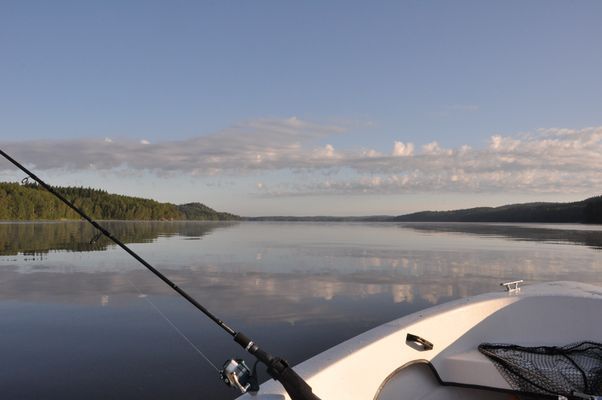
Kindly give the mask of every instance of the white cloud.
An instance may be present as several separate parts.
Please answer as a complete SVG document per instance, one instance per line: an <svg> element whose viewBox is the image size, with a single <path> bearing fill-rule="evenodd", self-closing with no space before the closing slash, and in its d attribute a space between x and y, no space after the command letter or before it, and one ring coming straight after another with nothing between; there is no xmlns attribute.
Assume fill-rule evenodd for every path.
<svg viewBox="0 0 602 400"><path fill-rule="evenodd" d="M445 154L450 155L452 154L452 150L446 149L441 148L437 141L436 143L436 141L423 145L422 150L423 150L423 154L432 155L440 155Z"/></svg>
<svg viewBox="0 0 602 400"><path fill-rule="evenodd" d="M496 151L513 151L517 149L520 145L522 141L507 137L503 137L499 135L493 135L490 139L490 149Z"/></svg>
<svg viewBox="0 0 602 400"><path fill-rule="evenodd" d="M355 170L356 176L329 177L327 183L305 181L297 184L271 188L274 195L285 195L379 193L454 192L470 193L489 192L542 193L583 193L602 186L602 127L577 130L541 130L536 133L517 137L495 135L491 137L489 147L476 149L466 145L453 149L444 149L436 141L422 146L422 152L411 157L385 156L370 158L356 156L347 151L337 165Z"/></svg>
<svg viewBox="0 0 602 400"><path fill-rule="evenodd" d="M152 146L131 140L92 140L88 139L43 141L3 142L0 147L36 170L75 170L153 172L160 175L175 173L202 176L262 174L271 171L303 172L286 184L263 181L255 187L262 192L274 195L437 192L582 192L602 187L602 126L579 129L542 129L530 134L512 135L493 135L485 148L473 148L466 145L451 149L442 148L436 141L422 145L418 152L413 144L394 140L392 153L385 154L373 149L352 149L323 143L333 135L343 133L344 127L318 124L295 118L282 119L262 119L239 124L213 134L178 141L156 142ZM8 164L3 164L0 169L8 170Z"/></svg>
<svg viewBox="0 0 602 400"><path fill-rule="evenodd" d="M97 170L113 170L117 168L126 168L130 170L143 170L164 174L185 172L194 175L213 175L224 172L237 173L244 171L311 167L315 165L331 165L336 152L332 146L324 148L320 158L310 154L302 146L343 131L342 127L320 124L316 124L293 117L286 119L261 119L238 124L217 133L176 141L157 142L151 146L148 140L133 141L124 139L119 141L86 139L4 142L1 146L19 159L32 165L37 170L63 169L78 171L88 169L91 162Z"/></svg>
<svg viewBox="0 0 602 400"><path fill-rule="evenodd" d="M381 157L382 155L381 153L373 149L369 149L367 150L362 150L360 154L361 154L361 157L366 157L370 158Z"/></svg>
<svg viewBox="0 0 602 400"><path fill-rule="evenodd" d="M325 157L327 158L331 158L335 157L335 151L333 146L329 144L328 143L320 153Z"/></svg>
<svg viewBox="0 0 602 400"><path fill-rule="evenodd" d="M399 141L395 141L394 144L393 152L393 156L412 156L414 152L414 145L411 143L407 143L407 144Z"/></svg>

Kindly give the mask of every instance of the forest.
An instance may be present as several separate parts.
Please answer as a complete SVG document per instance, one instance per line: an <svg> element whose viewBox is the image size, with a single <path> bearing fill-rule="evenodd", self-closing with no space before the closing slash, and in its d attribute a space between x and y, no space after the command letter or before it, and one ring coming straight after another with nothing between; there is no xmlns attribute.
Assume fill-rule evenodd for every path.
<svg viewBox="0 0 602 400"><path fill-rule="evenodd" d="M229 213L219 212L200 203L191 203L180 205L159 202L154 200L114 194L110 194L103 190L80 187L54 187L58 192L93 218L101 220L236 220L241 218ZM75 220L80 219L77 214L53 195L37 184L33 183L22 184L9 182L0 182L0 220Z"/></svg>
<svg viewBox="0 0 602 400"><path fill-rule="evenodd" d="M270 216L246 218L255 221L289 221L314 222L318 221L329 222L490 222L523 223L571 223L602 224L602 196L597 196L580 201L567 203L537 202L538 203L511 204L498 207L483 207L446 211L424 211L397 216L377 215L373 216L351 217L309 216Z"/></svg>
<svg viewBox="0 0 602 400"><path fill-rule="evenodd" d="M536 203L514 204L497 207L482 207L449 211L424 211L395 217L393 221L404 222L514 222L537 223L577 223L602 224L602 195L576 202L564 203L548 203L544 202Z"/></svg>

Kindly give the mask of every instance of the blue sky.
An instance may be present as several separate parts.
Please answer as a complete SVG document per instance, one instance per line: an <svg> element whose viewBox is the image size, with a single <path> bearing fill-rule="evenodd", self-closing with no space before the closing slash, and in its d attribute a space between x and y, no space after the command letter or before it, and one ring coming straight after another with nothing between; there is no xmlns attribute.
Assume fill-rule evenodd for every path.
<svg viewBox="0 0 602 400"><path fill-rule="evenodd" d="M0 146L31 166L54 184L100 187L111 191L175 202L200 201L216 208L246 215L281 214L327 214L334 215L395 214L425 209L443 209L539 200L566 201L600 194L602 155L602 4L596 1L406 2L161 1L67 2L2 1L0 9ZM0 163L0 180L19 179L21 175Z"/></svg>

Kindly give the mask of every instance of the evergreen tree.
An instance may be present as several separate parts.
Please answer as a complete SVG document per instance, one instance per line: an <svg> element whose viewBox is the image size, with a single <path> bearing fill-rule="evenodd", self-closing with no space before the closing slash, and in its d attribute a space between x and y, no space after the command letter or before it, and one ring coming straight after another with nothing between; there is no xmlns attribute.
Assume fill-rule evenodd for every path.
<svg viewBox="0 0 602 400"><path fill-rule="evenodd" d="M183 206L179 206L169 203L160 203L154 200L110 194L102 190L80 187L57 187L56 190L95 219L135 220L234 220L240 217L226 213L220 213L200 203L195 203ZM45 189L36 184L29 184L21 185L17 183L0 182L0 220L39 220L80 219L77 214Z"/></svg>

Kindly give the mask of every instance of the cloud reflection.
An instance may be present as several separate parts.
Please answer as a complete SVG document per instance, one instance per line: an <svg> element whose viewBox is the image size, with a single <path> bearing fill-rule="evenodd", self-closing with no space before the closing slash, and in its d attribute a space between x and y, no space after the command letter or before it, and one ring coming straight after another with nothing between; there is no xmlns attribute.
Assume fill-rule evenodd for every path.
<svg viewBox="0 0 602 400"><path fill-rule="evenodd" d="M602 231L576 233L572 231L478 224L416 224L400 225L290 224L290 238L281 237L282 224L246 224L242 223L223 231L223 248L215 238L205 250L204 261L198 261L199 242L184 241L186 235L172 237L161 236L145 249L166 252L158 266L165 274L211 309L222 310L232 318L244 319L250 323L283 322L291 324L344 322L350 319L374 318L373 312L358 312L357 307L371 305L371 310L382 307L395 316L453 299L500 289L499 282L521 278L529 282L557 280L575 280L602 284L600 277L601 262L591 250L569 245L551 248L563 238L569 243L593 244L602 240ZM146 295L178 297L151 274L123 258L113 259L110 251L89 253L82 259L82 252L52 254L43 260L27 261L10 257L0 257L0 300L69 303L114 307L137 301L139 294L132 288L131 281ZM363 234L380 232L391 241L390 245L358 243L355 236L333 243L321 240L301 241L293 234L296 229L304 234L310 227L328 237L338 232ZM232 240L246 231L255 232L255 238L232 247ZM202 235L197 225L182 230L188 234ZM393 235L399 230L403 232L403 245L395 245L400 239ZM164 228L157 226L149 238ZM26 241L29 235L16 235ZM20 248L14 242L11 249Z"/></svg>

